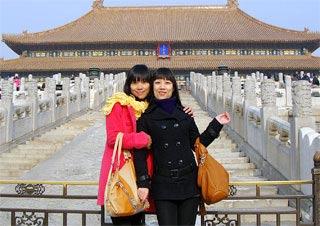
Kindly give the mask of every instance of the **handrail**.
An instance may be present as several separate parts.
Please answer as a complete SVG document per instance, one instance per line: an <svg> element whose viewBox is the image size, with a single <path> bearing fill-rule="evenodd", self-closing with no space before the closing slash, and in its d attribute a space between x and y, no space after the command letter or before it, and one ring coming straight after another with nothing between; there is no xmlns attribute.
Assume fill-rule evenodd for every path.
<svg viewBox="0 0 320 226"><path fill-rule="evenodd" d="M40 184L59 185L98 185L98 181L50 181L30 180L0 180L0 184L14 184L18 183L31 184ZM230 181L229 184L232 185L244 186L257 185L298 185L307 184L311 184L314 182L311 180L296 180L292 181L245 181L241 182L237 181Z"/></svg>
<svg viewBox="0 0 320 226"><path fill-rule="evenodd" d="M201 225L207 225L205 221L213 224L217 222L225 223L221 225L232 225L237 221L237 225L241 225L242 218L246 216L255 216L257 225L261 226L262 216L273 215L277 218L275 222L277 226L281 224L281 216L288 214L295 215L294 219L297 225L312 225L312 223L306 222L300 222L301 212L301 201L315 199L314 194L307 195L301 194L280 195L260 194L260 188L264 186L273 185L313 185L313 180L297 180L293 181L230 181L229 196L226 200L261 200L265 199L272 200L281 200L286 199L295 205L288 208L277 209L263 208L237 208L231 209L208 207L206 217L201 215ZM16 184L16 194L12 193L4 194L5 190L0 191L1 198L15 199L25 198L28 199L40 199L75 200L91 200L92 203L97 198L97 194L91 194L92 191L87 194L68 194L68 187L77 186L98 186L98 181L51 181L29 180L0 180L0 185L9 185ZM44 225L48 225L49 214L60 213L64 225L68 225L68 214L76 214L81 215L82 221L82 225L86 225L90 224L86 216L93 215L98 215L98 218L104 219L103 212L96 207L95 209L80 206L68 208L52 208L48 209L44 208L20 208L20 206L6 206L0 206L0 212L7 213L11 216L10 219L13 225L15 220L24 219L23 217L30 217L34 215L40 216L44 223ZM255 194L237 195L237 186L254 186L256 191ZM62 186L62 190L58 189L58 194L45 194L45 189L44 185ZM112 225L110 222L102 225ZM153 211L147 214L155 214Z"/></svg>

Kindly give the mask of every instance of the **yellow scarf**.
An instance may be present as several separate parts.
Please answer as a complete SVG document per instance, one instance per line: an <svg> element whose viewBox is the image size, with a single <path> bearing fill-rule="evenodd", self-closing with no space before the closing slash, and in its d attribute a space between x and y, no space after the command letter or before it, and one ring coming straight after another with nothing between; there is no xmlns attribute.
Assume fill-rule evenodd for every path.
<svg viewBox="0 0 320 226"><path fill-rule="evenodd" d="M144 101L139 101L135 100L134 96L129 96L126 94L122 92L118 92L114 94L114 95L107 99L106 104L103 108L102 110L105 115L109 115L115 103L120 103L120 105L125 106L131 106L134 110L135 115L136 119L138 119L148 106L148 102Z"/></svg>

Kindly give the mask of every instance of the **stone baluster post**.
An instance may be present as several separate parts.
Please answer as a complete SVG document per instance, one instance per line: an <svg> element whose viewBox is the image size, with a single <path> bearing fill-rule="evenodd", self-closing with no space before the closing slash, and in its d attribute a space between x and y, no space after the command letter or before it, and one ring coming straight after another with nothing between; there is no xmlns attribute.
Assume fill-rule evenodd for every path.
<svg viewBox="0 0 320 226"><path fill-rule="evenodd" d="M111 93L111 90L110 85L109 85L111 81L110 77L112 77L108 74L105 75L105 80L106 94L106 98L105 100L110 97Z"/></svg>
<svg viewBox="0 0 320 226"><path fill-rule="evenodd" d="M65 99L66 109L66 116L70 116L71 112L71 105L70 96L71 98L70 91L70 78L66 77L63 78L62 97L63 95Z"/></svg>
<svg viewBox="0 0 320 226"><path fill-rule="evenodd" d="M33 80L33 76L34 75L30 74L28 76L28 81L32 81Z"/></svg>
<svg viewBox="0 0 320 226"><path fill-rule="evenodd" d="M212 86L212 82L213 76L209 75L211 76L207 76L208 83L207 84L208 89L207 90L207 108L210 114L211 111L212 113L213 111L213 101L212 97L213 99Z"/></svg>
<svg viewBox="0 0 320 226"><path fill-rule="evenodd" d="M221 112L220 112L216 114L222 113L226 111L230 112L231 110L231 91L231 85L230 76L226 73L224 73L223 78L223 88L222 99L223 103L222 107ZM227 101L229 100L230 102Z"/></svg>
<svg viewBox="0 0 320 226"><path fill-rule="evenodd" d="M51 120L51 122L55 122L56 120L57 115L56 112L57 101L56 92L56 83L55 79L51 78L46 78L46 84L45 93L45 97L49 99L50 101Z"/></svg>
<svg viewBox="0 0 320 226"><path fill-rule="evenodd" d="M315 121L314 117L311 117L312 110L311 107L311 87L310 82L303 80L293 82L292 90L293 118L290 128L291 129L290 134L291 145L292 151L292 165L291 172L292 178L289 179L300 180L300 151L303 151L298 149L299 145L298 140L299 129L302 127L309 127L316 130L315 125Z"/></svg>
<svg viewBox="0 0 320 226"><path fill-rule="evenodd" d="M24 80L26 80L23 76L20 80L21 84L20 85L20 91L25 91L25 85L26 81Z"/></svg>
<svg viewBox="0 0 320 226"><path fill-rule="evenodd" d="M313 158L314 162L314 167L312 170L313 189L313 193L314 197L313 202L313 221L314 225L320 225L320 148L315 154Z"/></svg>
<svg viewBox="0 0 320 226"><path fill-rule="evenodd" d="M219 114L221 111L221 106L223 103L221 102L222 98L223 86L223 79L221 75L217 76L216 77L216 98L215 109L214 109L216 114Z"/></svg>
<svg viewBox="0 0 320 226"><path fill-rule="evenodd" d="M81 107L83 99L82 101L81 96L81 81L79 77L77 77L75 78L74 87L74 93L76 94L77 102L77 112L81 111Z"/></svg>
<svg viewBox="0 0 320 226"><path fill-rule="evenodd" d="M207 112L208 106L208 80L207 76L201 75L201 102L203 103L203 107Z"/></svg>
<svg viewBox="0 0 320 226"><path fill-rule="evenodd" d="M5 80L2 84L1 99L0 106L5 109L6 109L5 122L5 130L6 132L5 137L5 141L8 142L12 141L13 137L13 110L14 112L13 103L13 86L14 88L13 82L9 80Z"/></svg>
<svg viewBox="0 0 320 226"><path fill-rule="evenodd" d="M110 73L109 75L110 77L109 84L110 90L109 95L112 96L116 91L114 87L114 83L116 82L115 79L114 74Z"/></svg>
<svg viewBox="0 0 320 226"><path fill-rule="evenodd" d="M95 78L94 81L93 89L94 93L94 100L92 108L93 109L97 108L99 105L99 99L98 101L99 97L99 79L97 78Z"/></svg>
<svg viewBox="0 0 320 226"><path fill-rule="evenodd" d="M261 83L264 79L264 75L265 74L261 73L259 79Z"/></svg>
<svg viewBox="0 0 320 226"><path fill-rule="evenodd" d="M37 83L35 80L31 80L27 83L28 93L28 97L27 102L31 103L32 108L31 113L32 121L33 125L32 126L33 130L36 130L39 126L38 107L39 109L38 92Z"/></svg>
<svg viewBox="0 0 320 226"><path fill-rule="evenodd" d="M285 89L286 95L285 93L286 97L286 107L292 107L292 81L291 76L287 75L285 77Z"/></svg>
<svg viewBox="0 0 320 226"><path fill-rule="evenodd" d="M215 70L213 73L212 71L212 86L211 84L212 90L212 112L216 112L217 108L216 110L217 96L217 78Z"/></svg>
<svg viewBox="0 0 320 226"><path fill-rule="evenodd" d="M199 97L201 94L201 73L197 73L195 74L196 82L196 96L195 96L198 101L199 101Z"/></svg>
<svg viewBox="0 0 320 226"><path fill-rule="evenodd" d="M278 109L276 105L275 84L275 82L271 79L265 79L261 84L261 102L262 106L261 111L261 123L263 134L261 138L262 146L262 155L264 159L268 159L268 151L267 153L268 147L268 134L267 121L270 116L277 116L278 114Z"/></svg>
<svg viewBox="0 0 320 226"><path fill-rule="evenodd" d="M231 111L230 113L231 117L231 121L230 125L233 130L234 128L234 119L236 114L235 111L235 103L240 102L242 102L241 91L241 84L240 77L236 76L235 75L232 79L232 90L231 107Z"/></svg>
<svg viewBox="0 0 320 226"><path fill-rule="evenodd" d="M281 89L284 85L283 82L284 84L284 80L283 79L284 77L283 73L280 72L278 75L279 75L279 86Z"/></svg>
<svg viewBox="0 0 320 226"><path fill-rule="evenodd" d="M211 88L212 86L212 92L215 97L217 90L217 77L215 72L212 72L212 83Z"/></svg>
<svg viewBox="0 0 320 226"><path fill-rule="evenodd" d="M255 87L256 89L256 84L255 79L249 76L247 76L245 80L244 89L244 106L243 104L244 112L244 138L247 142L247 137L248 111L249 106L253 106L256 107L257 105L256 94ZM255 76L254 72L253 75L254 76Z"/></svg>
<svg viewBox="0 0 320 226"><path fill-rule="evenodd" d="M88 110L90 107L91 96L90 91L90 81L89 77L85 76L84 76L82 80L83 88L84 91L86 96L85 95L86 102L85 106Z"/></svg>
<svg viewBox="0 0 320 226"><path fill-rule="evenodd" d="M105 100L107 95L106 96L105 87L105 74L102 72L100 72L100 88L102 92L101 96L101 100Z"/></svg>
<svg viewBox="0 0 320 226"><path fill-rule="evenodd" d="M212 95L212 77L214 76L211 75L209 76L207 76L207 89L208 91L207 90L208 95Z"/></svg>
<svg viewBox="0 0 320 226"><path fill-rule="evenodd" d="M254 76L254 77L256 80L260 79L260 72L258 71L257 70ZM261 83L261 80L260 81Z"/></svg>
<svg viewBox="0 0 320 226"><path fill-rule="evenodd" d="M195 83L194 72L191 71L190 74L190 94L194 96L195 96Z"/></svg>

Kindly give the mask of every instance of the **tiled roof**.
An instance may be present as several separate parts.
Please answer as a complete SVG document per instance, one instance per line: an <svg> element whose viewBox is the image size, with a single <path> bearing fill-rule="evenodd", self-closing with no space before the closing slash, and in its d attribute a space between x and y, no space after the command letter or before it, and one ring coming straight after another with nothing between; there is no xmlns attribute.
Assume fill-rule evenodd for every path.
<svg viewBox="0 0 320 226"><path fill-rule="evenodd" d="M221 6L161 6L156 7L107 7L95 8L83 16L76 20L63 26L51 30L30 34L26 33L17 35L2 35L3 41L11 45L15 43L19 44L84 43L102 43L167 42L210 42L214 41L221 42L295 42L316 41L318 46L320 39L320 33L312 33L305 31L297 31L281 28L264 23L248 15L237 7Z"/></svg>
<svg viewBox="0 0 320 226"><path fill-rule="evenodd" d="M171 59L158 59L155 57L106 57L102 58L98 57L72 58L25 58L21 57L13 60L0 61L0 70L4 72L9 71L23 72L34 71L81 71L86 72L90 68L99 68L104 71L117 70L126 70L132 67L133 65L142 63L148 65L152 70L161 67L168 67L177 70L213 70L219 66L224 65L228 66L231 70L251 70L256 69L263 70L267 69L282 70L294 69L305 70L320 70L320 57L306 56L251 56L208 56L204 57L198 56L189 56L187 57L171 57Z"/></svg>

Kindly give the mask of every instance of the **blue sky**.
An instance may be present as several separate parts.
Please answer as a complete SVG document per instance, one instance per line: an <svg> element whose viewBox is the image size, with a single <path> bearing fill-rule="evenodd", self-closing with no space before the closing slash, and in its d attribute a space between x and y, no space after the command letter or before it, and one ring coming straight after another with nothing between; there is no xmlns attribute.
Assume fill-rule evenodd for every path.
<svg viewBox="0 0 320 226"><path fill-rule="evenodd" d="M0 34L21 34L25 29L30 33L53 29L75 20L82 16L90 10L93 0L0 0ZM312 31L316 31L320 32L320 0L238 0L239 4L239 8L255 18L272 25L289 29L302 31L305 27ZM228 0L143 0L104 0L104 6L132 6L155 5L225 5ZM0 42L0 57L7 59L13 59L19 57L2 42ZM320 57L320 48L312 54Z"/></svg>

